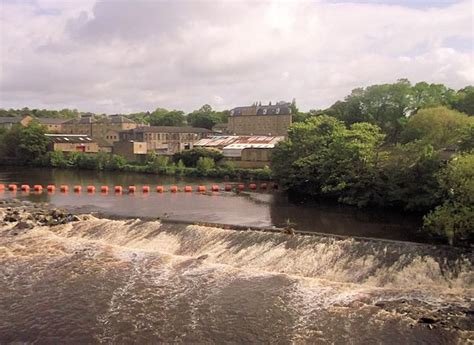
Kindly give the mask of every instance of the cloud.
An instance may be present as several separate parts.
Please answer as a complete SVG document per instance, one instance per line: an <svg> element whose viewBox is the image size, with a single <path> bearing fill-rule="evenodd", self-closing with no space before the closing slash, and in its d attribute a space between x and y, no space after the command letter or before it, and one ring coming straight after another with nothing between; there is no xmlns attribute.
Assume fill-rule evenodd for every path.
<svg viewBox="0 0 474 345"><path fill-rule="evenodd" d="M408 78L412 81L441 82L458 89L473 82L473 50L472 5L470 1L452 2L444 6L409 7L403 2L376 3L287 1L153 1L149 0L127 1L66 1L43 0L39 1L3 1L0 19L0 107L36 107L55 108L72 107L80 110L111 113L150 110L159 107L183 109L189 112L207 102L220 109L262 101L290 100L295 97L301 109L322 108L343 97L356 87Z"/></svg>

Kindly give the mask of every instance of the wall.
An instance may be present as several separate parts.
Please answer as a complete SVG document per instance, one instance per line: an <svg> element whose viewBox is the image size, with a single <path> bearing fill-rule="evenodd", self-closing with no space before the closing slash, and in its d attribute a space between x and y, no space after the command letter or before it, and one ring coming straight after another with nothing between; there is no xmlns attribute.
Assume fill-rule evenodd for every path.
<svg viewBox="0 0 474 345"><path fill-rule="evenodd" d="M85 147L85 151L83 152L90 153L95 153L99 152L99 147L97 143L93 142L85 144L77 143L53 143L53 150L55 151L70 152L81 152L76 148L80 146Z"/></svg>
<svg viewBox="0 0 474 345"><path fill-rule="evenodd" d="M132 162L141 161L143 157L147 154L147 143L145 142L121 141L117 141L119 142L114 142L113 153L119 155L123 156L127 161Z"/></svg>
<svg viewBox="0 0 474 345"><path fill-rule="evenodd" d="M262 135L283 136L287 136L289 128L292 122L292 115L238 115L234 116L229 116L228 121L228 131L233 134L240 135Z"/></svg>

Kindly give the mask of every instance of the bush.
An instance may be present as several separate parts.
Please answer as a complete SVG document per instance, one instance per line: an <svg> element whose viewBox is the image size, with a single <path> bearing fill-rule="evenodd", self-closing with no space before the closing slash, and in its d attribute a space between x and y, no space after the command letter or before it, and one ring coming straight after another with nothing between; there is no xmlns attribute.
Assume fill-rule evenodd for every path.
<svg viewBox="0 0 474 345"><path fill-rule="evenodd" d="M198 147L190 150L186 150L180 153L176 153L173 157L173 161L176 163L182 161L186 167L196 167L198 162L199 158L203 157L207 157L212 159L216 164L223 159L223 155L220 151L212 150Z"/></svg>
<svg viewBox="0 0 474 345"><path fill-rule="evenodd" d="M196 165L197 171L201 173L205 176L206 176L209 171L215 168L215 162L212 158L208 157L200 157L198 160Z"/></svg>
<svg viewBox="0 0 474 345"><path fill-rule="evenodd" d="M445 201L426 216L424 218L424 229L432 233L447 239L450 244L463 244L472 243L474 239L474 154L468 153L453 158L449 163L438 175L438 179L444 193Z"/></svg>

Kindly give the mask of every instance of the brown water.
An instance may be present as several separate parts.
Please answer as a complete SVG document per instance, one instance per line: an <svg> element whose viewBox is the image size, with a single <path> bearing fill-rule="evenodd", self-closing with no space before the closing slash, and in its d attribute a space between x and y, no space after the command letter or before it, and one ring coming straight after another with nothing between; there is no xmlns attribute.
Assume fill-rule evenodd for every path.
<svg viewBox="0 0 474 345"><path fill-rule="evenodd" d="M82 221L54 227L38 227L25 231L11 230L12 224L0 226L0 343L151 343L238 344L274 343L281 344L326 343L333 344L465 344L473 337L474 276L472 270L472 254L450 248L411 244L333 239L315 236L298 236L250 231L238 231L196 226L161 224L157 221L113 220L90 218ZM419 322L421 317L434 317L437 321L431 326Z"/></svg>
<svg viewBox="0 0 474 345"><path fill-rule="evenodd" d="M297 230L343 235L370 237L422 242L427 240L417 231L420 225L420 218L400 213L375 210L359 210L355 208L327 204L309 205L297 205L289 202L283 193L272 191L237 194L233 192L224 192L203 194L195 193L155 193L143 194L139 192L134 194L117 196L113 193L104 196L99 193L90 196L84 192L79 195L73 193L63 194L58 191L53 194L43 193L39 195L7 192L0 193L0 198L9 198L13 197L38 202L47 202L59 207L79 209L85 212L100 212L110 216L145 217L163 217L171 219L229 224L260 227L284 227L289 220ZM60 184L69 185L72 192L72 185L82 185L84 190L87 185L94 185L98 188L102 185L122 185L125 189L130 185L135 185L139 191L142 185L150 185L153 191L155 186L176 184L182 186L189 184L195 188L201 184L209 186L217 182L223 185L223 181L200 179L178 179L171 177L158 177L154 175L53 169L35 169L20 167L1 167L0 172L0 183L6 184L11 183L35 185ZM227 181L224 183L238 183L242 181Z"/></svg>

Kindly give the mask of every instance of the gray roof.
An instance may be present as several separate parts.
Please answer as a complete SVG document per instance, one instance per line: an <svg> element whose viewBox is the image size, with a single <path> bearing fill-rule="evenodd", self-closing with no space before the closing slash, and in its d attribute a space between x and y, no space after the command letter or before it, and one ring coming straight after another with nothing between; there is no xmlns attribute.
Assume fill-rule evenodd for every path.
<svg viewBox="0 0 474 345"><path fill-rule="evenodd" d="M146 127L140 127L121 132L140 133L140 132L147 133L212 133L212 131L208 129L204 128L198 128L186 126L187 127L164 126L150 126Z"/></svg>
<svg viewBox="0 0 474 345"><path fill-rule="evenodd" d="M4 124L7 123L17 124L21 122L24 118L25 117L0 117L0 123Z"/></svg>
<svg viewBox="0 0 474 345"><path fill-rule="evenodd" d="M49 138L52 142L59 143L84 143L82 144L96 142L92 138L87 135L77 134L45 134L45 136Z"/></svg>
<svg viewBox="0 0 474 345"><path fill-rule="evenodd" d="M231 116L238 116L245 112L252 111L253 115L287 115L291 114L291 110L288 103L279 103L281 104L269 105L256 105L252 106L236 107L231 110Z"/></svg>
<svg viewBox="0 0 474 345"><path fill-rule="evenodd" d="M37 117L39 118L35 118L39 123L48 125L49 124L61 124L65 123L69 121L68 119L54 118L47 118Z"/></svg>

